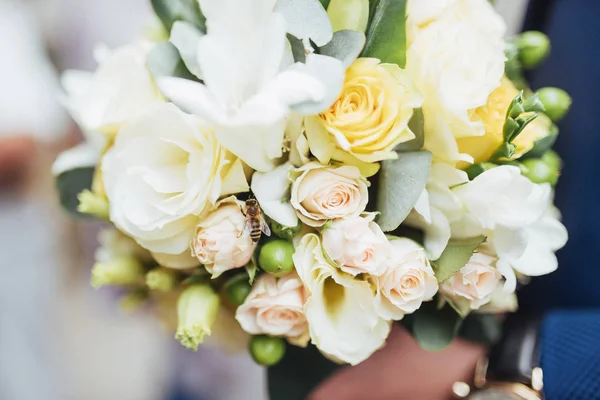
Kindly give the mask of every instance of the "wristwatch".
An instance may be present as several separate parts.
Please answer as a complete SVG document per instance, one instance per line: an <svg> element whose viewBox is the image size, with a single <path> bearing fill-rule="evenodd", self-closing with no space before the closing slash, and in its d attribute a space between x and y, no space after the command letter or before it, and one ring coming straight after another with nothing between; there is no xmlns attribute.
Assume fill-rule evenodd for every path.
<svg viewBox="0 0 600 400"><path fill-rule="evenodd" d="M502 339L492 347L487 357L481 360L476 367L474 385L470 385L464 382L456 382L453 386L454 395L459 399L476 400L543 400L543 374L540 364L540 348L539 333L540 319L529 316L513 315L506 320Z"/></svg>

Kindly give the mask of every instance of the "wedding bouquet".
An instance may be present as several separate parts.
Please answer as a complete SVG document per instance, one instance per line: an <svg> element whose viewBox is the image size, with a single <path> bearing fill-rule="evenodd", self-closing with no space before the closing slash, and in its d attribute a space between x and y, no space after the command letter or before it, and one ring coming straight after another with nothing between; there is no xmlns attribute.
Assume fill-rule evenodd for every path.
<svg viewBox="0 0 600 400"><path fill-rule="evenodd" d="M523 71L539 64L549 52L548 38L536 31L505 40L505 23L486 0L151 0L161 24L133 44L113 50L99 48L95 54L100 66L96 72L69 71L64 75L65 103L88 140L60 156L54 167L62 203L72 212L95 216L112 224L100 237L101 244L92 273L92 286L121 286L126 309L144 305L175 331L177 340L194 351L204 342L221 344L229 349L249 348L254 359L278 376L307 362L357 365L383 347L394 321L400 321L425 349L438 350L449 344L458 333L494 332L495 315L517 309L516 288L533 277L550 273L558 267L554 252L565 245L568 236L551 201L562 160L550 149L559 133L555 124L571 106L567 93L548 87L535 93L527 86ZM315 379L316 367L309 367L295 379Z"/></svg>

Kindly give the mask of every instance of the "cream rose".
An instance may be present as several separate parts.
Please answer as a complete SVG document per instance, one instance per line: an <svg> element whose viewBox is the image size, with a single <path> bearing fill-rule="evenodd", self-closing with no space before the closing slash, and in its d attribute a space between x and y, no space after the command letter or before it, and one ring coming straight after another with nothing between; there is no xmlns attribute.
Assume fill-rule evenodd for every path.
<svg viewBox="0 0 600 400"><path fill-rule="evenodd" d="M350 166L334 167L327 167L317 163L310 163L292 173L295 178L293 182L291 196L291 203L301 221L310 226L315 227L323 226L328 220L332 220L360 215L365 209L368 202L368 181L362 177L358 168Z"/></svg>
<svg viewBox="0 0 600 400"><path fill-rule="evenodd" d="M193 254L206 268L212 274L212 278L216 278L226 271L245 266L251 259L255 246L250 236L244 234L245 218L241 210L243 203L233 197L220 202L217 209L203 218L197 226L191 245Z"/></svg>
<svg viewBox="0 0 600 400"><path fill-rule="evenodd" d="M307 137L313 154L323 163L327 164L331 158L346 158L338 153L349 153L352 157L365 162L376 162L397 157L394 148L399 144L413 139L415 136L408 126L415 109L421 106L422 98L406 72L394 64L380 64L379 60L370 58L359 58L347 69L345 81L341 96L328 110L315 117L307 118L305 125Z"/></svg>
<svg viewBox="0 0 600 400"><path fill-rule="evenodd" d="M252 335L264 334L285 337L292 343L304 346L308 343L308 326L304 311L304 306L307 298L304 285L295 272L282 278L277 278L269 274L265 274L258 278L245 302L237 309L236 318L244 330Z"/></svg>
<svg viewBox="0 0 600 400"><path fill-rule="evenodd" d="M504 39L505 25L501 18L485 0L458 0L447 2L447 7L433 7L435 14L422 13L419 9L429 7L422 4L409 4L409 13L412 11L422 24L417 26L409 26L409 45L407 53L407 69L424 97L423 111L425 119L425 148L431 151L437 160L454 163L460 160L472 160L467 156L461 156L456 142L457 138L468 136L480 136L484 134L484 124L474 113L475 109L485 105L489 96L500 84L505 68ZM409 16L409 22L414 19Z"/></svg>
<svg viewBox="0 0 600 400"><path fill-rule="evenodd" d="M304 308L309 327L309 331L312 342L322 353L335 360L355 365L369 358L373 353L384 345L391 328L390 322L380 317L375 306L375 291L369 282L351 277L329 263L324 255L319 236L307 233L298 243L293 258L297 272L307 289L309 296Z"/></svg>
<svg viewBox="0 0 600 400"><path fill-rule="evenodd" d="M65 102L73 117L84 130L100 131L111 134L116 132L124 124L142 115L157 103L164 101L155 84L152 76L146 65L146 56L152 45L148 42L139 42L132 45L125 46L114 50L102 49L96 52L99 63L99 67L96 72L91 73L80 71L66 71L62 79L67 95Z"/></svg>
<svg viewBox="0 0 600 400"><path fill-rule="evenodd" d="M423 302L432 300L438 290L438 284L431 266L423 248L412 240L404 238L395 238L390 241L392 253L384 273L376 278L377 284L377 305L379 313L384 319L400 320L407 314L411 314L421 307Z"/></svg>
<svg viewBox="0 0 600 400"><path fill-rule="evenodd" d="M167 255L189 254L189 245L200 216L216 203L221 196L233 193L247 191L248 187L241 163L233 159L217 142L211 130L196 117L185 114L170 103L159 103L148 113L133 121L120 130L114 145L107 153L102 162L102 172L107 196L109 200L111 221L120 229L150 251Z"/></svg>
<svg viewBox="0 0 600 400"><path fill-rule="evenodd" d="M482 253L475 253L464 267L448 280L441 285L440 291L451 299L459 303L468 302L470 309L477 310L491 301L495 291L500 285L502 275L494 266L498 258Z"/></svg>
<svg viewBox="0 0 600 400"><path fill-rule="evenodd" d="M374 213L366 217L356 217L335 221L323 231L323 248L329 257L338 265L341 270L354 276L364 273L378 276L385 270L388 259L391 253L390 243L381 229L374 221Z"/></svg>

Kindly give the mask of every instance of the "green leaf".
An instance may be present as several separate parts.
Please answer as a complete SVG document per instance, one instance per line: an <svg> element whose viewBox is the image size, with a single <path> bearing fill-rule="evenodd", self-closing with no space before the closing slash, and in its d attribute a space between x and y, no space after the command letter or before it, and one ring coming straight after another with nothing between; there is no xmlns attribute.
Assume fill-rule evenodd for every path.
<svg viewBox="0 0 600 400"><path fill-rule="evenodd" d="M536 158L540 158L548 151L553 147L558 137L558 133L551 133L551 134L543 138L536 141L532 150L529 151L522 159Z"/></svg>
<svg viewBox="0 0 600 400"><path fill-rule="evenodd" d="M168 32L171 32L173 25L176 21L185 21L190 23L200 30L202 32L206 32L206 19L200 9L198 0L151 0L152 7Z"/></svg>
<svg viewBox="0 0 600 400"><path fill-rule="evenodd" d="M61 173L56 179L56 186L58 193L61 206L70 213L77 216L86 217L87 216L78 212L77 208L79 204L78 195L86 189L91 190L95 172L95 167L85 167L71 170Z"/></svg>
<svg viewBox="0 0 600 400"><path fill-rule="evenodd" d="M251 285L253 284L256 277L257 271L258 268L257 268L256 264L252 263L249 263L245 268L247 272L249 280L249 284Z"/></svg>
<svg viewBox="0 0 600 400"><path fill-rule="evenodd" d="M380 213L378 217L378 222L384 232L391 232L398 228L407 217L421 195L427 183L431 166L432 156L427 150L422 152L403 153L399 154L399 159L383 161L378 184L377 209Z"/></svg>
<svg viewBox="0 0 600 400"><path fill-rule="evenodd" d="M295 62L299 62L304 63L306 62L306 52L303 41L290 34L287 34L287 36L291 49L293 57Z"/></svg>
<svg viewBox="0 0 600 400"><path fill-rule="evenodd" d="M411 323L413 335L422 348L429 351L438 351L442 350L452 342L458 333L463 319L448 305L440 310L436 308L435 301L424 303L422 307L413 315Z"/></svg>
<svg viewBox="0 0 600 400"><path fill-rule="evenodd" d="M373 12L371 21L367 31L367 40L363 56L378 58L384 63L394 63L403 68L406 66L406 49L407 45L406 30L406 6L407 0L378 0Z"/></svg>
<svg viewBox="0 0 600 400"><path fill-rule="evenodd" d="M327 10L331 1L332 0L320 0L321 4L322 4L324 9Z"/></svg>
<svg viewBox="0 0 600 400"><path fill-rule="evenodd" d="M287 31L297 38L303 40L306 44L310 38L319 47L326 45L333 38L333 31L330 20L324 7L318 0L279 0L274 10L284 16L287 24Z"/></svg>
<svg viewBox="0 0 600 400"><path fill-rule="evenodd" d="M419 151L423 148L424 144L425 135L424 134L424 117L422 109L419 108L414 111L414 114L409 123L409 127L415 135L415 139L405 143L398 145L395 150L398 152L410 152Z"/></svg>
<svg viewBox="0 0 600 400"><path fill-rule="evenodd" d="M483 344L488 346L497 342L500 338L502 334L502 320L498 315L490 314L470 314L464 321L460 330L460 336L472 342Z"/></svg>
<svg viewBox="0 0 600 400"><path fill-rule="evenodd" d="M197 52L200 39L205 35L193 25L184 21L176 21L173 26L169 40L177 49L182 60L187 68L192 74L201 79L202 75L197 56Z"/></svg>
<svg viewBox="0 0 600 400"><path fill-rule="evenodd" d="M181 58L178 50L171 42L164 42L156 45L154 47L149 53L147 57L147 65L154 78L157 79L163 77L178 77L197 81L197 79L187 68Z"/></svg>
<svg viewBox="0 0 600 400"><path fill-rule="evenodd" d="M285 355L281 362L267 369L269 397L270 400L305 400L314 389L327 378L340 368L341 366L326 359L314 346L310 345L306 348L300 348L292 345L288 345Z"/></svg>
<svg viewBox="0 0 600 400"><path fill-rule="evenodd" d="M319 54L320 54L336 58L342 62L346 68L352 64L360 54L365 44L365 36L362 32L350 30L342 30L334 33L333 38L328 44L319 49Z"/></svg>
<svg viewBox="0 0 600 400"><path fill-rule="evenodd" d="M486 239L482 237L468 239L451 241L446 248L439 259L433 262L433 265L438 282L442 283L450 278L463 267L466 265L478 246L482 244Z"/></svg>

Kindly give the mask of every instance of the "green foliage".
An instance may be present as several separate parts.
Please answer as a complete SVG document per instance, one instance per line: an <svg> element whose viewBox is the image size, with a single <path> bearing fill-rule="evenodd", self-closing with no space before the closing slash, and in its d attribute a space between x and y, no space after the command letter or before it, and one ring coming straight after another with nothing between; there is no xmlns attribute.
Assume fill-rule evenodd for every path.
<svg viewBox="0 0 600 400"><path fill-rule="evenodd" d="M475 164L468 167L465 171L468 175L469 179L472 180L483 173L498 166L498 165L492 163L486 162L483 163Z"/></svg>
<svg viewBox="0 0 600 400"><path fill-rule="evenodd" d="M415 139L405 143L398 145L395 150L398 152L409 152L418 151L422 149L424 145L424 141L425 137L424 132L424 117L422 109L419 108L414 111L414 114L409 123L409 127L415 135Z"/></svg>
<svg viewBox="0 0 600 400"><path fill-rule="evenodd" d="M432 263L438 282L442 283L450 278L463 267L465 266L475 251L477 247L485 241L485 238L480 237L462 240L455 240L450 242L442 254L440 258Z"/></svg>
<svg viewBox="0 0 600 400"><path fill-rule="evenodd" d="M341 30L334 33L333 38L329 43L318 50L319 54L330 56L342 61L345 67L349 67L356 59L360 54L364 47L365 43L365 36L362 32L351 30Z"/></svg>
<svg viewBox="0 0 600 400"><path fill-rule="evenodd" d="M324 8L324 9L328 10L326 9L328 8L331 1L332 0L320 0L320 1Z"/></svg>
<svg viewBox="0 0 600 400"><path fill-rule="evenodd" d="M427 151L400 153L397 160L387 160L382 163L378 185L377 205L376 209L380 212L378 222L384 232L391 232L398 228L410 213L425 188L429 175L432 159L431 153Z"/></svg>
<svg viewBox="0 0 600 400"><path fill-rule="evenodd" d="M363 55L365 57L372 57L380 59L383 63L394 63L403 68L406 66L406 49L407 45L406 28L406 12L407 0L376 0L371 5L371 19L367 31L367 39Z"/></svg>
<svg viewBox="0 0 600 400"><path fill-rule="evenodd" d="M442 350L450 344L457 335L463 320L449 304L440 309L436 307L435 301L424 303L422 307L414 313L411 319L412 334L423 349L430 351L438 351Z"/></svg>
<svg viewBox="0 0 600 400"><path fill-rule="evenodd" d="M152 7L168 32L171 32L173 25L176 21L185 21L190 23L196 27L202 32L206 32L206 19L200 9L198 0L151 0Z"/></svg>
<svg viewBox="0 0 600 400"><path fill-rule="evenodd" d="M268 378L268 388L270 400L305 400L316 387L342 366L326 359L312 344L305 348L288 345L286 353L283 359L275 366L268 368L267 374Z"/></svg>
<svg viewBox="0 0 600 400"><path fill-rule="evenodd" d="M502 332L502 319L500 316L491 314L470 314L464 321L460 329L459 335L469 341L489 346L494 344L501 338Z"/></svg>
<svg viewBox="0 0 600 400"><path fill-rule="evenodd" d="M299 62L306 63L306 54L304 45L302 41L291 34L287 34L287 36L292 52L293 57L295 62Z"/></svg>
<svg viewBox="0 0 600 400"><path fill-rule="evenodd" d="M65 210L74 215L82 217L86 216L78 211L79 202L78 195L85 190L91 190L95 172L95 167L85 167L67 171L61 174L57 177L55 182L59 197L60 203Z"/></svg>

